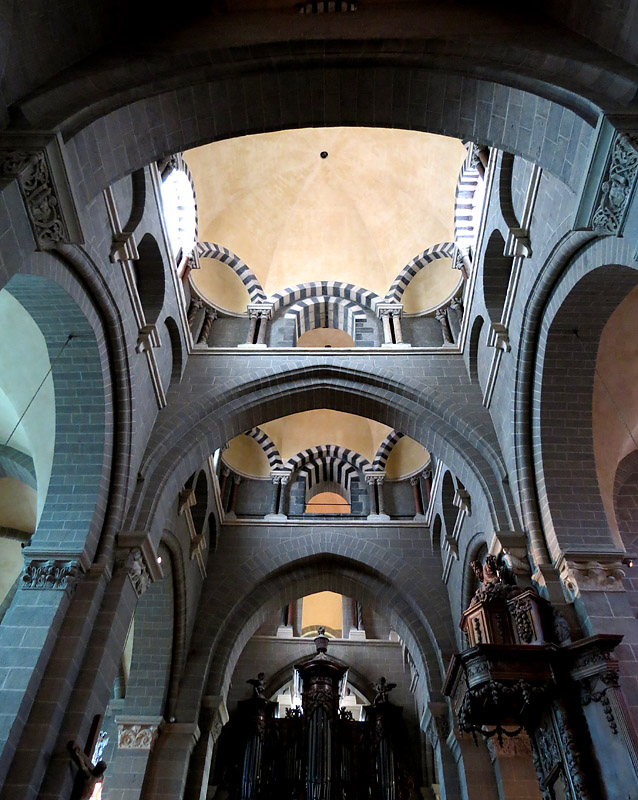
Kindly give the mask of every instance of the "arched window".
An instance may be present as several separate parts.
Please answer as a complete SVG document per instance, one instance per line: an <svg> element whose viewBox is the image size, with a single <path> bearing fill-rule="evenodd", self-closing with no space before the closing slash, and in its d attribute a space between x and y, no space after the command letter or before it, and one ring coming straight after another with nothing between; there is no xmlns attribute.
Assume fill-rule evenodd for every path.
<svg viewBox="0 0 638 800"><path fill-rule="evenodd" d="M162 182L161 191L163 214L172 252L178 262L182 260L182 257L191 253L195 245L197 220L195 196L192 184L187 174L181 170L172 170Z"/></svg>

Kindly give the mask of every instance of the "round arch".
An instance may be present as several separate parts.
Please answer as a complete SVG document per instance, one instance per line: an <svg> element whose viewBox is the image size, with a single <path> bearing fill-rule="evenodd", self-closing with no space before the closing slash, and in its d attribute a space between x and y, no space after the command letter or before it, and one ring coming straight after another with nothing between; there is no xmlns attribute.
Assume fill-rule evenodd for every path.
<svg viewBox="0 0 638 800"><path fill-rule="evenodd" d="M163 420L156 430L141 468L143 480L139 482L130 525L154 531L187 477L216 449L233 436L270 419L313 408L335 408L371 418L402 431L444 460L473 495L485 497L495 525L511 525L511 506L503 482L503 467L491 422L478 401L470 413L462 398L476 391L471 386L447 394L407 378L401 380L387 369L373 374L322 363L318 358L315 365L286 371L252 370L250 381L240 384L235 380L210 388L210 379L200 393L189 393L189 403Z"/></svg>
<svg viewBox="0 0 638 800"><path fill-rule="evenodd" d="M183 685L188 687L180 699L177 712L184 718L198 709L189 705L206 690L206 694L225 694L238 659L249 639L264 621L284 605L299 597L325 590L360 599L364 605L380 605L386 610L388 621L407 646L424 681L431 699L439 696L447 660L456 645L445 586L438 580L435 586L415 569L403 565L400 580L397 558L386 549L372 546L364 560L357 557L362 549L355 536L336 554L324 535L317 554L296 558L288 564L287 558L277 558L274 550L273 569L265 572L260 580L234 577L233 581L243 583L224 603L196 621L194 636L199 646L191 654ZM410 585L410 595L404 595L398 585ZM373 562L387 570L388 578L373 566ZM264 561L271 555L265 550Z"/></svg>
<svg viewBox="0 0 638 800"><path fill-rule="evenodd" d="M570 263L550 295L543 314L537 351L532 424L541 434L534 445L533 458L543 525L548 546L554 559L564 550L582 546L585 541L594 549L611 550L622 548L622 541L610 531L600 493L595 463L592 429L592 401L597 351L602 331L611 314L638 281L638 270L622 264L632 264L632 256L625 245L605 239L586 245ZM567 510L578 504L579 513L575 515Z"/></svg>

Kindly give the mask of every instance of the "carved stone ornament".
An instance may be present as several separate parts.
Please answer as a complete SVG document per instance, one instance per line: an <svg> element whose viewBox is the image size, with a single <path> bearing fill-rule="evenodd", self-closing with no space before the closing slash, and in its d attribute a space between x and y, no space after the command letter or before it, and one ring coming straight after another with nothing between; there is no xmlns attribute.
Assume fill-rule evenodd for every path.
<svg viewBox="0 0 638 800"><path fill-rule="evenodd" d="M142 724L118 723L118 749L133 749L150 750L154 742L157 735L157 724Z"/></svg>
<svg viewBox="0 0 638 800"><path fill-rule="evenodd" d="M151 581L150 577L141 549L136 547L130 550L119 559L119 563L121 567L125 568L139 598L144 593Z"/></svg>
<svg viewBox="0 0 638 800"><path fill-rule="evenodd" d="M21 579L21 588L26 589L45 589L64 590L74 585L81 573L78 561L72 561L52 559L53 560L32 560L25 567Z"/></svg>
<svg viewBox="0 0 638 800"><path fill-rule="evenodd" d="M559 566L559 573L564 586L572 597L577 596L584 591L611 592L624 591L623 580L625 575L620 558L605 559L595 556L591 557L565 554L562 559Z"/></svg>
<svg viewBox="0 0 638 800"><path fill-rule="evenodd" d="M488 740L488 747L492 753L496 758L512 758L522 756L532 756L532 748L529 738L526 734L522 733L515 737L503 737L500 743L495 736Z"/></svg>
<svg viewBox="0 0 638 800"><path fill-rule="evenodd" d="M60 205L52 178L50 166L45 151L32 152L24 151L13 151L9 152L0 152L0 176L5 179L17 178L39 249L47 249L69 241L70 236L61 214Z"/></svg>
<svg viewBox="0 0 638 800"><path fill-rule="evenodd" d="M592 217L592 228L597 232L615 234L620 233L625 214L630 201L638 171L638 141L636 137L621 133L615 139L604 176L599 191Z"/></svg>

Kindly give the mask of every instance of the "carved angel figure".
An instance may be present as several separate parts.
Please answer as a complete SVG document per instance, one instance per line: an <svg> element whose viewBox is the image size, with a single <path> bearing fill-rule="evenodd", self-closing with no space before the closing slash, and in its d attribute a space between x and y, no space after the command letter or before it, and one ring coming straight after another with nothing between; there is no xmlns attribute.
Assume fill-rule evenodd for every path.
<svg viewBox="0 0 638 800"><path fill-rule="evenodd" d="M396 683L387 683L386 678L382 676L374 687L376 692L373 702L373 705L380 705L388 702L388 695L390 691L396 687Z"/></svg>
<svg viewBox="0 0 638 800"><path fill-rule="evenodd" d="M256 679L248 679L247 682L253 686L253 699L266 700L265 691L265 682L264 680L265 676L265 672L260 672Z"/></svg>

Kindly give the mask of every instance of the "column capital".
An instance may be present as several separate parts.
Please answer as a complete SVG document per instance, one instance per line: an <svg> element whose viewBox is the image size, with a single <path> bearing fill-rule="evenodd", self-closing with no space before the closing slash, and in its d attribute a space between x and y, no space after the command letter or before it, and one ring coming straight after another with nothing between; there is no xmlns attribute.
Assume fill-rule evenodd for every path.
<svg viewBox="0 0 638 800"><path fill-rule="evenodd" d="M118 715L116 719L118 730L118 749L135 750L151 750L158 735L159 727L163 720L161 716L157 717L153 716L122 716Z"/></svg>
<svg viewBox="0 0 638 800"><path fill-rule="evenodd" d="M376 304L376 311L377 317L381 318L385 316L394 316L401 317L403 309L403 304L395 302L381 302Z"/></svg>
<svg viewBox="0 0 638 800"><path fill-rule="evenodd" d="M271 480L273 484L280 484L285 485L289 482L291 475L290 470L271 470L270 475Z"/></svg>
<svg viewBox="0 0 638 800"><path fill-rule="evenodd" d="M386 476L386 471L375 471L369 470L364 472L365 482L369 484L382 484Z"/></svg>
<svg viewBox="0 0 638 800"><path fill-rule="evenodd" d="M254 319L271 319L272 317L274 303L270 302L265 302L263 303L251 303L247 304L247 310L249 318Z"/></svg>

